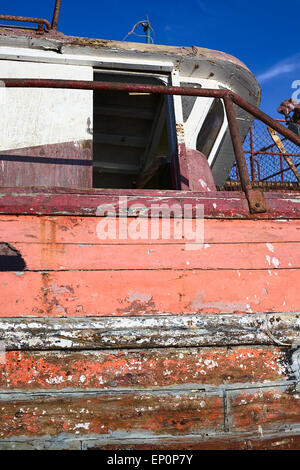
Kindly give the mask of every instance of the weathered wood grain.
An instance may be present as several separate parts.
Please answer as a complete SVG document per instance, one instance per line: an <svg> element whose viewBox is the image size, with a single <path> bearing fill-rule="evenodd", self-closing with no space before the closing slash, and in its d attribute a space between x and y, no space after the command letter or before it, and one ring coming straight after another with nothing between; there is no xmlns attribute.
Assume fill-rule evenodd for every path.
<svg viewBox="0 0 300 470"><path fill-rule="evenodd" d="M71 142L62 142L54 144L42 145L35 145L30 147L20 148L14 148L0 152L0 157L2 164L2 169L0 177L0 184L2 188L14 185L22 187L39 185L51 185L56 184L63 187L67 184L73 188L80 187L92 187L92 160L93 156L92 147L92 140L78 140Z"/></svg>
<svg viewBox="0 0 300 470"><path fill-rule="evenodd" d="M24 438L20 440L0 440L0 450L63 450L82 450L82 444L81 440L73 439L59 439L61 438L51 440L47 439L26 439Z"/></svg>
<svg viewBox="0 0 300 470"><path fill-rule="evenodd" d="M0 317L35 316L85 316L102 316L156 314L207 313L259 313L280 311L285 312L299 312L299 269L247 270L195 270L147 270L93 271L35 272L0 272Z"/></svg>
<svg viewBox="0 0 300 470"><path fill-rule="evenodd" d="M0 440L0 450L104 450L108 451L115 450L182 450L186 451L191 450L300 450L300 436L298 430L273 433L267 433L262 436L258 433L219 433L214 436L196 435L167 437L165 436L161 438L147 436L147 438L126 438L121 439L111 438L92 438L86 439L86 436L80 438L66 439L60 436L49 439L45 438L34 439L25 437L8 440Z"/></svg>
<svg viewBox="0 0 300 470"><path fill-rule="evenodd" d="M119 433L125 433L139 435L181 435L193 433L222 431L224 426L223 397L217 393L183 392L151 392L153 393L141 392L72 394L54 395L12 395L8 398L2 395L0 399L1 418L0 423L0 439L22 436L30 437L55 436L63 433L76 436L93 435L112 436Z"/></svg>
<svg viewBox="0 0 300 470"><path fill-rule="evenodd" d="M244 431L257 429L259 427L261 430L273 428L282 429L294 424L299 424L300 416L300 396L293 385L286 387L275 387L263 389L258 389L228 392L228 422L230 430Z"/></svg>
<svg viewBox="0 0 300 470"><path fill-rule="evenodd" d="M76 349L81 350L100 349L168 347L228 346L233 345L288 345L299 346L300 314L245 315L241 314L213 315L206 315L155 316L100 318L82 317L68 318L4 318L0 319L0 340L4 342L7 350L43 350L54 349L61 350Z"/></svg>
<svg viewBox="0 0 300 470"><path fill-rule="evenodd" d="M95 191L67 191L63 192L53 189L46 191L42 188L36 188L33 192L32 188L23 189L9 188L3 188L7 191L1 191L1 197L0 214L71 215L79 215L91 216L96 215L98 206L109 204L115 209L116 213L121 213L119 195L128 196L128 205L127 216L135 216L137 212L136 205L141 205L142 209L138 211L141 216L148 217L151 213L151 204L162 202L168 205L178 204L183 207L185 203L193 206L193 216L196 216L196 206L203 203L206 217L219 218L247 218L254 219L283 218L300 219L300 198L298 193L264 193L268 209L266 213L250 215L246 198L243 192L224 192L219 191L207 193L197 193L185 191L154 191L147 193L138 190L130 192L126 190L105 191L101 190Z"/></svg>
<svg viewBox="0 0 300 470"><path fill-rule="evenodd" d="M142 350L108 351L58 352L54 351L32 352L11 351L6 353L4 361L0 362L0 390L42 390L53 389L57 390L70 389L80 390L91 389L109 389L114 388L123 389L144 388L156 389L162 387L186 387L206 385L217 386L230 384L275 382L288 380L293 372L288 362L288 356L285 351L277 347L246 347L220 348L192 348L188 349L174 348Z"/></svg>
<svg viewBox="0 0 300 470"><path fill-rule="evenodd" d="M197 436L190 436L169 438L157 439L153 438L141 439L133 439L121 440L111 439L109 443L103 439L93 440L83 440L82 450L174 450L268 450L300 450L300 436L297 431L291 432L277 432L276 435L272 434L262 435L258 433L229 433L213 436L215 437ZM2 448L0 441L0 449Z"/></svg>
<svg viewBox="0 0 300 470"><path fill-rule="evenodd" d="M188 241L184 234L182 239L174 239L175 227L181 224L180 220L170 219L170 238L166 239L162 238L162 220L140 219L141 232L145 233L147 228L149 235L151 234L151 224L158 224L159 229L157 239L151 239L150 235L146 241L142 239L133 240L129 237L123 239L119 237L115 239L103 240L97 236L97 224L103 220L103 217L38 216L24 216L0 215L0 242L16 243L37 242L55 244L73 243L84 244L142 244L164 244L180 243L184 244ZM289 220L287 224L281 220L248 220L206 219L204 223L204 244L241 243L257 243L300 242L300 220ZM116 222L117 233L119 233L120 220L118 218ZM196 221L192 220L192 227L194 230Z"/></svg>

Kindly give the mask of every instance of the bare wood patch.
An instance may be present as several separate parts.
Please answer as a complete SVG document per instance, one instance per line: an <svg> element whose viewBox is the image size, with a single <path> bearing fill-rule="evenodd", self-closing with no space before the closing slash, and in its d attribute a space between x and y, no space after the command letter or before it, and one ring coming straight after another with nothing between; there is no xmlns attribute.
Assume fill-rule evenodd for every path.
<svg viewBox="0 0 300 470"><path fill-rule="evenodd" d="M63 395L59 397L51 396L11 396L8 402L3 396L0 405L1 410L0 433L0 439L22 436L30 437L53 436L63 433L77 436L92 435L110 436L115 433L130 433L144 435L179 435L209 431L216 432L223 430L223 406L222 397L216 393L178 392L152 393L120 393Z"/></svg>
<svg viewBox="0 0 300 470"><path fill-rule="evenodd" d="M261 430L268 429L275 426L284 426L288 428L288 426L299 423L300 415L300 397L293 385L288 387L275 387L267 389L228 392L229 414L229 418L230 430L239 431L255 430L259 426Z"/></svg>
<svg viewBox="0 0 300 470"><path fill-rule="evenodd" d="M295 431L276 432L262 435L258 433L229 433L207 437L202 435L166 438L160 439L148 438L146 442L141 439L131 439L123 440L111 439L109 443L103 439L87 440L83 440L83 450L299 450L300 446L300 435Z"/></svg>

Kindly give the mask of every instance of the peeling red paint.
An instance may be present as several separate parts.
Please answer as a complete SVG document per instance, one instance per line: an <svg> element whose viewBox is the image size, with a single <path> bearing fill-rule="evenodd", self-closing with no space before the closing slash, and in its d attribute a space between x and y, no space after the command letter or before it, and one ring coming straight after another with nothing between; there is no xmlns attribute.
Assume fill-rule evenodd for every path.
<svg viewBox="0 0 300 470"><path fill-rule="evenodd" d="M290 371L286 363L285 353L274 347L242 347L229 350L225 348L201 349L184 349L174 350L170 349L142 351L96 352L75 352L71 353L45 352L6 352L5 363L0 365L0 387L4 389L22 389L26 390L45 389L57 389L72 388L76 389L128 387L148 387L175 386L189 383L194 384L217 385L239 383L286 380L289 376Z"/></svg>

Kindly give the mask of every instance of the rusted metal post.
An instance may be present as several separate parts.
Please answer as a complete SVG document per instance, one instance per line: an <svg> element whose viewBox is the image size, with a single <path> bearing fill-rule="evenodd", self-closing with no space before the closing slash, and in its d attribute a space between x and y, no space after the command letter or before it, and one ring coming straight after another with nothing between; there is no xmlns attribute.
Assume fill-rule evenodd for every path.
<svg viewBox="0 0 300 470"><path fill-rule="evenodd" d="M225 96L224 101L227 117L230 132L240 178L242 189L245 193L248 201L249 207L251 213L258 213L267 212L266 203L262 192L258 189L253 189L250 180L240 135L235 112L232 100L230 96Z"/></svg>
<svg viewBox="0 0 300 470"><path fill-rule="evenodd" d="M55 30L57 29L58 20L60 11L61 4L61 0L56 0L53 15L51 28Z"/></svg>

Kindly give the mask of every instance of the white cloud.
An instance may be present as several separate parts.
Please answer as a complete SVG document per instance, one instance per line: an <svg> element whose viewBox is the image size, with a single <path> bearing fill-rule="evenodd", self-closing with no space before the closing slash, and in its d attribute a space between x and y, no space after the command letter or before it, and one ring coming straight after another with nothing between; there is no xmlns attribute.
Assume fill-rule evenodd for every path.
<svg viewBox="0 0 300 470"><path fill-rule="evenodd" d="M277 63L261 74L257 78L260 83L264 83L273 79L280 75L293 72L299 69L300 71L300 53L293 56L283 60Z"/></svg>

